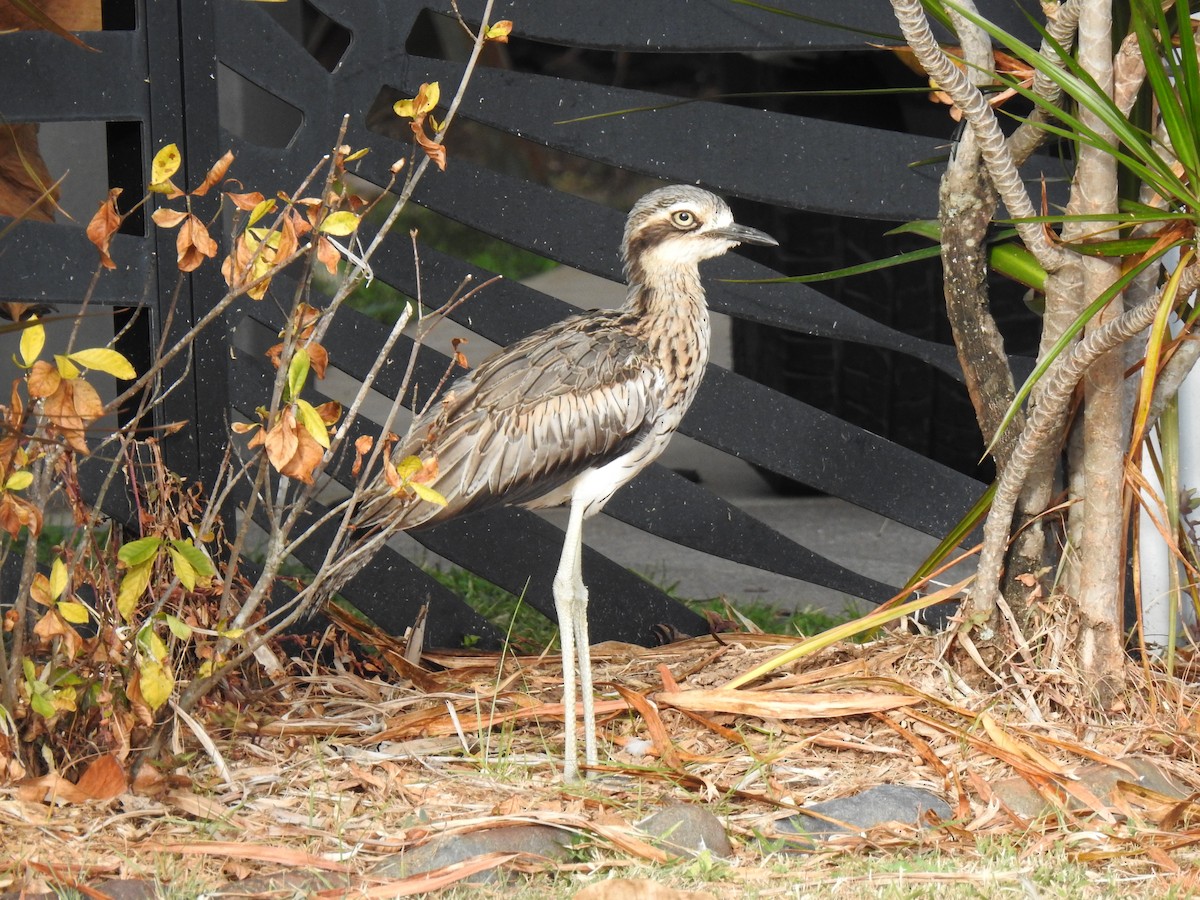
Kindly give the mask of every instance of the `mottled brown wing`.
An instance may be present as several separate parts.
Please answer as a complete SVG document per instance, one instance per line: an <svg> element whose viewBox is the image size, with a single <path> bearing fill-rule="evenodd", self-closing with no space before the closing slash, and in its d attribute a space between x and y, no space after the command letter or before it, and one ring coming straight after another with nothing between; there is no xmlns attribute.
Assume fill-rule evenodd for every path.
<svg viewBox="0 0 1200 900"><path fill-rule="evenodd" d="M383 484L360 508L355 524L365 528L401 516L404 529L432 523L499 504L531 504L560 488L581 472L620 456L633 446L659 412L666 390L655 370L644 367L645 344L618 326L619 313L605 311L572 318L511 345L450 386L441 400L416 424L411 438L392 455L395 461L415 454L424 461L436 456L439 475L430 485L449 501L445 508L407 496L396 496Z"/></svg>

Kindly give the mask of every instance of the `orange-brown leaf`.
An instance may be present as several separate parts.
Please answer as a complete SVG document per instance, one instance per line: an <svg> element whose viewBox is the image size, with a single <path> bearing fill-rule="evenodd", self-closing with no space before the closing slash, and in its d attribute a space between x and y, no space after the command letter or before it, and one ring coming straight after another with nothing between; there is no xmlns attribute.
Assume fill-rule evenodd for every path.
<svg viewBox="0 0 1200 900"><path fill-rule="evenodd" d="M177 236L177 252L178 268L183 272L191 272L200 266L205 258L214 258L218 249L216 242L212 239L203 223L195 215L188 215L184 221Z"/></svg>
<svg viewBox="0 0 1200 900"><path fill-rule="evenodd" d="M264 448L270 462L280 472L290 461L297 451L299 443L298 431L304 430L298 424L292 411L288 408L271 428L260 431Z"/></svg>
<svg viewBox="0 0 1200 900"><path fill-rule="evenodd" d="M311 370L316 374L317 378L324 379L327 371L329 360L329 355L324 346L315 342L311 341L303 346L308 353Z"/></svg>
<svg viewBox="0 0 1200 900"><path fill-rule="evenodd" d="M234 158L232 151L227 152L211 167L202 184L191 192L193 196L203 196L224 178L227 171Z"/></svg>
<svg viewBox="0 0 1200 900"><path fill-rule="evenodd" d="M336 275L341 254L329 239L323 236L319 236L317 243L316 252L318 262L324 265L330 275Z"/></svg>
<svg viewBox="0 0 1200 900"><path fill-rule="evenodd" d="M231 192L226 194L235 207L243 211L249 212L254 210L265 199L261 192L235 193Z"/></svg>
<svg viewBox="0 0 1200 900"><path fill-rule="evenodd" d="M447 155L444 145L436 142L427 135L424 130L424 118L409 123L417 143L440 170L445 171Z"/></svg>
<svg viewBox="0 0 1200 900"><path fill-rule="evenodd" d="M374 438L369 435L362 435L355 440L355 459L352 468L352 476L356 477L360 474L365 457L370 451L374 444Z"/></svg>
<svg viewBox="0 0 1200 900"><path fill-rule="evenodd" d="M110 753L100 757L92 762L80 777L76 787L91 800L111 800L123 794L127 787L126 774L119 761Z"/></svg>
<svg viewBox="0 0 1200 900"><path fill-rule="evenodd" d="M104 404L95 388L88 382L80 378L73 381L73 401L76 414L86 423L93 421L104 414Z"/></svg>
<svg viewBox="0 0 1200 900"><path fill-rule="evenodd" d="M152 213L152 220L161 227L168 228L172 228L176 227L186 220L189 214L184 211L175 210L168 207L161 207Z"/></svg>
<svg viewBox="0 0 1200 900"><path fill-rule="evenodd" d="M100 253L101 263L105 268L115 269L116 265L109 253L112 238L118 231L122 223L122 217L116 206L116 200L122 192L122 188L112 188L87 226L86 233L89 240L96 246Z"/></svg>
<svg viewBox="0 0 1200 900"><path fill-rule="evenodd" d="M910 706L920 702L919 698L902 695L867 692L795 693L788 691L750 691L735 689L694 689L677 692L661 692L653 698L661 704L684 710L723 712L780 719L837 718Z"/></svg>
<svg viewBox="0 0 1200 900"><path fill-rule="evenodd" d="M342 405L336 401L328 401L315 407L316 412L326 426L332 426L340 419L342 412Z"/></svg>
<svg viewBox="0 0 1200 900"><path fill-rule="evenodd" d="M28 527L31 534L36 535L40 533L42 526L42 517L40 512L33 504L11 492L2 492L0 496L0 529L8 533L12 538L16 539L22 527Z"/></svg>
<svg viewBox="0 0 1200 900"><path fill-rule="evenodd" d="M56 366L48 361L39 360L34 363L29 372L27 379L28 390L31 398L38 399L48 397L57 392L62 381L62 377Z"/></svg>

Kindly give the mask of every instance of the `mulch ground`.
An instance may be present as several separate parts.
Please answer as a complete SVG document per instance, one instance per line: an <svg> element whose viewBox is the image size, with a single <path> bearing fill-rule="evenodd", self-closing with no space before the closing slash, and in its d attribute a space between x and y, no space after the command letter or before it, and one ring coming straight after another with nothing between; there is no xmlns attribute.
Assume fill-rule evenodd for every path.
<svg viewBox="0 0 1200 900"><path fill-rule="evenodd" d="M854 855L946 853L962 860L964 873L986 860L986 846L1008 838L1027 848L1061 846L1071 858L1110 875L1116 869L1164 891L1196 889L1200 817L1200 689L1186 677L1173 677L1131 663L1125 692L1099 712L1067 664L1066 644L1047 641L1035 664L1014 665L1016 677L1000 684L962 658L947 659L945 638L896 632L862 644L842 642L796 661L746 687L729 689L728 682L799 642L782 636L738 634L700 637L656 649L609 643L594 648L603 766L586 784L561 783L561 670L558 659L465 652L425 653L418 666L401 658L402 648L379 635L358 635L375 647L371 655L333 630L315 648L296 650L279 678L268 683L233 682L222 697L172 724L168 767L144 767L132 787L125 779L130 760L100 758L76 785L50 776L0 786L0 889L36 891L57 883L87 885L109 878L154 879L180 893L280 870L339 872L361 879L362 896L399 896L454 884L453 873L381 880L368 873L381 860L440 836L532 821L570 830L579 837L578 861L542 867L546 879L666 862L664 854L632 826L648 809L672 800L703 804L724 822L737 854L719 880L771 896L774 823L802 806L885 783L924 787L947 799L955 818L932 827L884 826L823 845L798 862L818 875ZM1150 762L1179 790L1161 793L1138 783L1131 759ZM1100 766L1116 770L1113 791L1098 797L1078 773ZM998 787L1016 781L1041 805L1041 815L1019 807ZM536 860L506 861L522 873L539 870Z"/></svg>

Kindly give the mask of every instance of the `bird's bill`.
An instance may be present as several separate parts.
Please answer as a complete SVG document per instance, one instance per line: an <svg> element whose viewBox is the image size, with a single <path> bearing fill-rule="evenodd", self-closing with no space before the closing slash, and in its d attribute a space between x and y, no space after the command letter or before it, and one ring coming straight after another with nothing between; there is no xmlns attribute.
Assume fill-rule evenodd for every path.
<svg viewBox="0 0 1200 900"><path fill-rule="evenodd" d="M763 231L738 224L734 224L709 233L714 236L737 242L773 246L778 246L778 241Z"/></svg>

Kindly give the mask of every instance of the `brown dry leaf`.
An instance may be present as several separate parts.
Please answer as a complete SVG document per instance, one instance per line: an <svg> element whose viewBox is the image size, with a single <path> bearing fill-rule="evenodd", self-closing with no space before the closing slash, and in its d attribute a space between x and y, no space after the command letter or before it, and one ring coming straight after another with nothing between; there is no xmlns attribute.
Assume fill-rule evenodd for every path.
<svg viewBox="0 0 1200 900"><path fill-rule="evenodd" d="M674 769L680 769L682 765L679 753L656 709L645 696L622 685L613 683L613 686L621 697L641 716L646 725L658 756L667 765Z"/></svg>
<svg viewBox="0 0 1200 900"><path fill-rule="evenodd" d="M332 861L320 856L285 847L260 845L244 842L201 841L196 843L174 844L157 844L149 841L143 845L147 851L151 852L198 856L222 857L236 859L247 859L299 868L313 868L326 871L348 873L353 871L352 867L342 863Z"/></svg>
<svg viewBox="0 0 1200 900"><path fill-rule="evenodd" d="M309 341L303 348L308 352L311 370L316 374L317 378L321 379L325 378L329 362L329 356L328 352L324 346L313 341Z"/></svg>
<svg viewBox="0 0 1200 900"><path fill-rule="evenodd" d="M317 242L316 253L318 262L324 265L327 271L331 275L336 275L341 257L341 253L327 237L320 236Z"/></svg>
<svg viewBox="0 0 1200 900"><path fill-rule="evenodd" d="M1063 777L1068 777L1070 772L1029 745L1017 740L1005 732L995 721L989 713L985 712L979 716L979 721L991 740L998 746L1010 753L1023 757L1043 769L1047 774Z"/></svg>
<svg viewBox="0 0 1200 900"><path fill-rule="evenodd" d="M190 193L194 196L203 196L223 179L234 158L232 151L227 152L211 167L202 184Z"/></svg>
<svg viewBox="0 0 1200 900"><path fill-rule="evenodd" d="M80 777L77 784L78 789L93 800L110 800L123 794L127 788L127 781L125 772L119 761L111 754L105 754L92 762Z"/></svg>
<svg viewBox="0 0 1200 900"><path fill-rule="evenodd" d="M445 171L447 163L447 153L445 147L428 136L424 130L424 116L410 123L416 142L440 170Z"/></svg>
<svg viewBox="0 0 1200 900"><path fill-rule="evenodd" d="M240 210L248 212L253 211L265 199L261 192L256 192L238 193L230 192L225 195Z"/></svg>
<svg viewBox="0 0 1200 900"><path fill-rule="evenodd" d="M293 408L286 408L277 423L268 429L260 429L248 443L248 447L263 446L270 462L282 475L312 484L314 470L323 458L324 450L303 425L297 422Z"/></svg>
<svg viewBox="0 0 1200 900"><path fill-rule="evenodd" d="M88 382L80 378L71 381L75 414L79 416L85 423L93 421L104 414L104 404L95 388Z"/></svg>
<svg viewBox="0 0 1200 900"><path fill-rule="evenodd" d="M177 254L178 268L183 272L191 272L198 268L206 258L214 258L218 250L218 245L211 237L203 223L195 215L187 215L177 235Z"/></svg>
<svg viewBox="0 0 1200 900"><path fill-rule="evenodd" d="M175 228L188 218L188 213L184 211L175 210L168 207L160 207L154 211L151 217L154 222L161 227L168 228Z"/></svg>
<svg viewBox="0 0 1200 900"><path fill-rule="evenodd" d="M38 125L34 123L6 124L0 130L0 215L21 216L33 221L53 222L55 205L60 192L54 188L47 197L42 197L54 181L40 155L38 144Z"/></svg>
<svg viewBox="0 0 1200 900"><path fill-rule="evenodd" d="M351 475L356 477L360 474L365 457L370 451L374 443L374 438L369 435L362 435L356 439L354 444L355 450L355 459L352 468Z"/></svg>
<svg viewBox="0 0 1200 900"><path fill-rule="evenodd" d="M35 535L40 533L42 526L42 517L40 511L30 502L8 491L0 493L0 529L8 533L12 538L16 539L22 527L28 527L31 533Z"/></svg>
<svg viewBox="0 0 1200 900"><path fill-rule="evenodd" d="M796 693L780 691L749 691L734 689L697 689L677 692L662 692L654 696L656 702L679 709L703 712L720 712L780 719L829 718L860 715L914 705L921 702L920 698L902 695L866 692L820 693Z"/></svg>
<svg viewBox="0 0 1200 900"><path fill-rule="evenodd" d="M690 891L673 888L645 878L610 878L585 887L574 895L573 900L716 900L716 895L706 891Z"/></svg>
<svg viewBox="0 0 1200 900"><path fill-rule="evenodd" d="M40 399L51 396L57 392L62 380L61 375L56 366L44 360L37 360L31 368L28 375L27 382L30 397L34 399Z"/></svg>
<svg viewBox="0 0 1200 900"><path fill-rule="evenodd" d="M102 267L115 270L116 265L109 253L112 238L118 231L122 223L122 217L116 206L116 200L122 192L122 188L112 188L86 228L86 236L99 250Z"/></svg>
<svg viewBox="0 0 1200 900"><path fill-rule="evenodd" d="M341 418L342 410L342 405L336 401L327 401L314 408L323 423L327 426L333 426Z"/></svg>
<svg viewBox="0 0 1200 900"><path fill-rule="evenodd" d="M56 638L61 638L61 649L70 660L74 660L82 649L83 645L83 640L79 633L54 609L49 609L34 626L34 633L44 642L48 644Z"/></svg>
<svg viewBox="0 0 1200 900"><path fill-rule="evenodd" d="M356 890L350 895L369 899L403 897L431 893L453 885L481 872L499 867L521 856L520 852L494 852L481 855L426 872ZM322 900L340 900L348 895L344 887L313 894Z"/></svg>
<svg viewBox="0 0 1200 900"><path fill-rule="evenodd" d="M17 796L25 802L40 804L62 802L73 804L83 803L90 799L87 794L60 774L50 773L35 779L27 779L17 785Z"/></svg>

